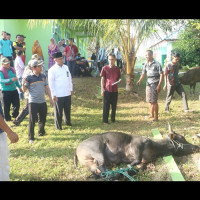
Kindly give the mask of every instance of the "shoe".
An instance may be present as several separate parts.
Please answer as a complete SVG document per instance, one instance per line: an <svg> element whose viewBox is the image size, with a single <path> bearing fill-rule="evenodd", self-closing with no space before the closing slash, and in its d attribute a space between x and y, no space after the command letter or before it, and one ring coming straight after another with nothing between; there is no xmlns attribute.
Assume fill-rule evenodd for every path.
<svg viewBox="0 0 200 200"><path fill-rule="evenodd" d="M111 120L112 123L115 123L115 120Z"/></svg>
<svg viewBox="0 0 200 200"><path fill-rule="evenodd" d="M191 110L187 109L189 110L184 110L184 112L193 112L193 110Z"/></svg>
<svg viewBox="0 0 200 200"><path fill-rule="evenodd" d="M14 119L13 124L16 124L14 125L19 126L21 124L15 120Z"/></svg>
<svg viewBox="0 0 200 200"><path fill-rule="evenodd" d="M71 126L73 125L70 123L66 123L66 125Z"/></svg>
<svg viewBox="0 0 200 200"><path fill-rule="evenodd" d="M109 123L108 122L104 122L103 121L104 125L109 125Z"/></svg>
<svg viewBox="0 0 200 200"><path fill-rule="evenodd" d="M44 136L46 134L44 133L38 133L38 136Z"/></svg>
<svg viewBox="0 0 200 200"><path fill-rule="evenodd" d="M158 119L153 119L152 122L158 122Z"/></svg>
<svg viewBox="0 0 200 200"><path fill-rule="evenodd" d="M29 140L29 144L32 144L34 141L35 140Z"/></svg>
<svg viewBox="0 0 200 200"><path fill-rule="evenodd" d="M169 110L165 110L166 113L169 113Z"/></svg>

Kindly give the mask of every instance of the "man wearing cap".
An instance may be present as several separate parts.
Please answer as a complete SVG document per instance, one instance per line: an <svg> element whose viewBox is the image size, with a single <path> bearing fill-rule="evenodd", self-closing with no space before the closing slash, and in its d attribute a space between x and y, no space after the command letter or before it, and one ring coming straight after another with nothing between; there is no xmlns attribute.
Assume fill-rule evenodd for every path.
<svg viewBox="0 0 200 200"><path fill-rule="evenodd" d="M64 62L63 57L61 52L58 52L54 54L53 55L55 62L55 64L49 69L48 76L49 85L54 103L55 126L57 130L62 130L62 120L63 110L64 112L64 121L67 125L71 126L71 120L70 116L71 112L71 97L73 94L73 88L71 74L69 70L68 66L63 64Z"/></svg>
<svg viewBox="0 0 200 200"><path fill-rule="evenodd" d="M17 86L19 89L21 93L22 91L21 87L16 76L16 72L14 68L10 66L10 62L8 58L2 58L1 63L2 61L2 66L0 70L0 81L3 97L4 110L5 118L6 121L11 121L10 109L11 103L13 107L12 117L15 118L18 116L19 112L20 105L19 96L18 92L16 88Z"/></svg>
<svg viewBox="0 0 200 200"><path fill-rule="evenodd" d="M12 44L11 44L10 40L7 39L7 33L4 31L2 31L2 39L0 41L0 52L1 58L5 57L9 59L10 63L11 66L14 67L13 62L12 54L13 54Z"/></svg>
<svg viewBox="0 0 200 200"><path fill-rule="evenodd" d="M72 78L75 76L75 71L76 61L76 57L78 54L78 50L77 46L72 43L74 42L73 38L69 38L68 43L68 45L66 47L64 52L65 52L66 59L67 63L67 65L69 68Z"/></svg>
<svg viewBox="0 0 200 200"><path fill-rule="evenodd" d="M28 97L29 99L29 93L27 89L25 93L24 92L24 97L26 100L26 104L19 114L13 122L16 126L19 126L20 124L29 113L28 107L29 103ZM32 74L32 67L30 65L33 59L34 60L38 60L38 56L37 54L33 54L30 61L29 61L27 66L25 68L22 78L22 80L26 78L27 76ZM45 74L45 70L42 70L42 73ZM42 66L44 65L43 63Z"/></svg>
<svg viewBox="0 0 200 200"><path fill-rule="evenodd" d="M45 93L48 95L50 102L51 107L53 107L53 103L48 85L48 83L45 75L41 73L42 69L42 63L44 62L37 60L33 60L29 63L33 70L32 74L23 79L23 90L25 93L28 88L29 94L29 121L28 136L29 142L30 144L34 142L34 128L36 120L38 119L38 135L42 137L45 133L45 129L44 129L46 121L47 110L47 106L45 97Z"/></svg>

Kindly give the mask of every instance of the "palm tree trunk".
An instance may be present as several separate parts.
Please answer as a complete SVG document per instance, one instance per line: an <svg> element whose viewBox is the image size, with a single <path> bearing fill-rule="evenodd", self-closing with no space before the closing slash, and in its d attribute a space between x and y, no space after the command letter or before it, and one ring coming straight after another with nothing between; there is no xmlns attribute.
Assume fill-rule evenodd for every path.
<svg viewBox="0 0 200 200"><path fill-rule="evenodd" d="M132 52L128 54L128 60L126 68L126 91L129 92L133 91L134 87L134 67L136 59L135 54Z"/></svg>
<svg viewBox="0 0 200 200"><path fill-rule="evenodd" d="M126 91L129 92L133 91L134 87L133 82L134 84L134 73L130 73L132 74L126 74Z"/></svg>

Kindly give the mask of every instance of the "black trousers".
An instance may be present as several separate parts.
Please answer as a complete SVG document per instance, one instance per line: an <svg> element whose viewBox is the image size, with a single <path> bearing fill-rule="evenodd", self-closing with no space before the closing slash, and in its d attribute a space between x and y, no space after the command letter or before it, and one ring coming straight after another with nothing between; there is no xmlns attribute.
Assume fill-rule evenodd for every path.
<svg viewBox="0 0 200 200"><path fill-rule="evenodd" d="M38 134L40 135L44 135L45 133L44 127L45 127L47 112L47 106L46 102L42 103L29 103L29 128L28 132L29 140L34 140L34 132L35 122L38 121Z"/></svg>
<svg viewBox="0 0 200 200"><path fill-rule="evenodd" d="M29 101L30 100L26 99L26 105L25 106L16 118L15 121L16 123L20 124L29 113L29 105L28 107L29 103Z"/></svg>
<svg viewBox="0 0 200 200"><path fill-rule="evenodd" d="M176 86L172 86L168 84L167 86L168 90L167 88L167 93L165 107L165 111L169 111L169 106L171 102L173 95L175 91L181 96L184 110L188 110L189 109L188 106L187 100L187 96L181 84L179 84Z"/></svg>
<svg viewBox="0 0 200 200"><path fill-rule="evenodd" d="M110 92L106 91L104 92L103 105L103 122L108 123L108 120L110 107L111 104L111 110L112 108L111 115L111 121L115 121L116 110L118 97L118 92Z"/></svg>
<svg viewBox="0 0 200 200"><path fill-rule="evenodd" d="M5 119L6 121L10 121L11 120L10 109L12 103L12 117L15 118L18 116L19 112L20 104L19 95L17 90L13 90L15 91L2 91L3 97L3 103Z"/></svg>
<svg viewBox="0 0 200 200"><path fill-rule="evenodd" d="M56 129L62 130L62 121L63 111L64 113L64 120L65 124L70 124L71 122L71 117L70 119L71 111L71 95L69 96L61 97L57 97L58 101L54 103L54 117L55 125Z"/></svg>

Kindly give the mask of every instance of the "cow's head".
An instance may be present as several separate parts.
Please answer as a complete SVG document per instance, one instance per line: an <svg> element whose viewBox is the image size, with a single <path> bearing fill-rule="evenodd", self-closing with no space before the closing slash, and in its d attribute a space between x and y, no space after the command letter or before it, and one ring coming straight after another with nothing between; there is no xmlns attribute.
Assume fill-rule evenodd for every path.
<svg viewBox="0 0 200 200"><path fill-rule="evenodd" d="M180 156L182 156L193 153L198 152L200 149L197 145L194 145L186 141L185 137L179 134L175 133L172 129L171 125L168 123L169 134L168 136L172 145L173 145L173 155Z"/></svg>

